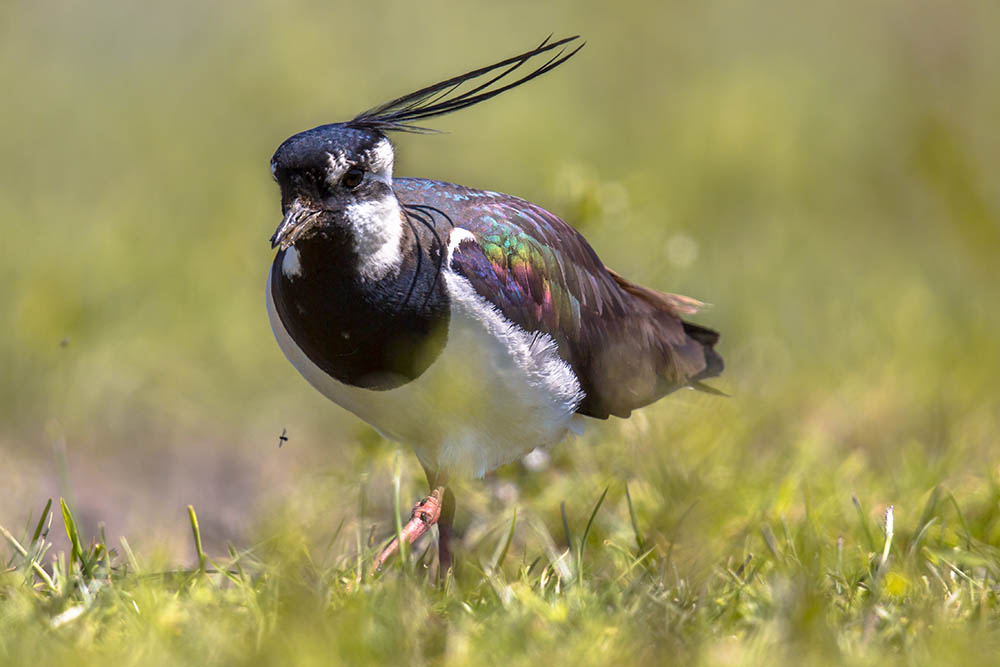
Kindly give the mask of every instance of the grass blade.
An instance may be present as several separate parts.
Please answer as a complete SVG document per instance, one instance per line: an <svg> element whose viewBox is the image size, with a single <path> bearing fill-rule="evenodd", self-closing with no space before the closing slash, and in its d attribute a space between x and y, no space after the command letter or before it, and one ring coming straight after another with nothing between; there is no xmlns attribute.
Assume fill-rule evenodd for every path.
<svg viewBox="0 0 1000 667"><path fill-rule="evenodd" d="M560 502L560 509L565 538L570 553L573 553L573 544L568 523L566 511L565 501Z"/></svg>
<svg viewBox="0 0 1000 667"><path fill-rule="evenodd" d="M199 525L195 510L192 505L188 505L187 508L192 529L194 542L198 559L199 567L199 571L203 576L206 572L206 564L207 558L203 549Z"/></svg>
<svg viewBox="0 0 1000 667"><path fill-rule="evenodd" d="M952 493L948 492L948 498L953 505L964 532L965 548L970 551L971 548L971 534L969 526L959 504Z"/></svg>
<svg viewBox="0 0 1000 667"><path fill-rule="evenodd" d="M366 580L367 572L364 563L366 548L363 537L363 532L367 514L367 475L362 475L359 486L358 511L356 545L356 565L357 583L360 584Z"/></svg>
<svg viewBox="0 0 1000 667"><path fill-rule="evenodd" d="M629 489L627 481L625 484L625 492L629 515L639 554L644 551L644 541L639 530L636 516Z"/></svg>
<svg viewBox="0 0 1000 667"><path fill-rule="evenodd" d="M403 568L407 570L408 560L408 550L409 544L403 539L402 532L402 525L400 497L401 475L401 466L398 453L397 453L394 464L392 484L393 486L393 508L395 535L399 550L399 558Z"/></svg>
<svg viewBox="0 0 1000 667"><path fill-rule="evenodd" d="M894 535L894 521L893 506L889 505L885 514L885 540L879 568L880 571L884 570L888 559Z"/></svg>
<svg viewBox="0 0 1000 667"><path fill-rule="evenodd" d="M580 545L577 554L577 567L578 577L582 577L583 556L587 539L594 520L608 493L610 486L606 486L595 506L589 518L580 541Z"/></svg>
<svg viewBox="0 0 1000 667"><path fill-rule="evenodd" d="M44 509L40 516L31 540L32 545L39 540L50 512L52 504L52 499L49 498Z"/></svg>
<svg viewBox="0 0 1000 667"><path fill-rule="evenodd" d="M72 546L70 565L75 558L77 560L83 573L88 576L90 575L89 566L84 555L76 523L65 499L61 498L60 503L65 526L67 534Z"/></svg>
<svg viewBox="0 0 1000 667"><path fill-rule="evenodd" d="M120 543L126 556L127 561L132 569L137 574L141 572L141 569L134 553L130 545L125 537L121 535L120 539Z"/></svg>
<svg viewBox="0 0 1000 667"><path fill-rule="evenodd" d="M493 559L490 571L492 571L501 566L507 554L513 539L517 518L517 510L515 506L514 510L512 520L505 540L497 555Z"/></svg>
<svg viewBox="0 0 1000 667"><path fill-rule="evenodd" d="M852 498L852 502L856 509L868 546L869 551L875 552L876 548L875 541L870 529L869 522L859 501L855 494Z"/></svg>
<svg viewBox="0 0 1000 667"><path fill-rule="evenodd" d="M28 552L13 535L7 529L0 525L0 535L3 535L8 541L22 557L28 557Z"/></svg>

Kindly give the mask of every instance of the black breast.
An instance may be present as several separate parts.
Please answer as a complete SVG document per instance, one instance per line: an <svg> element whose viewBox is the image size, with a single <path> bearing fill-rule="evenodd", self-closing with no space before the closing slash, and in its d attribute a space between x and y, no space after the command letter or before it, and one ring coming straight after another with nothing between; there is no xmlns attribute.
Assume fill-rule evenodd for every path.
<svg viewBox="0 0 1000 667"><path fill-rule="evenodd" d="M338 239L321 233L302 240L294 246L299 254L300 274L290 277L281 272L286 251L277 252L271 271L271 293L277 312L287 332L313 363L336 380L354 386L377 390L387 390L409 382L422 374L440 353L445 344L449 317L449 304L440 273L443 249L436 239L421 239L413 230L407 229L408 235L403 242L404 259L400 270L378 280L363 280L356 274L357 257Z"/></svg>

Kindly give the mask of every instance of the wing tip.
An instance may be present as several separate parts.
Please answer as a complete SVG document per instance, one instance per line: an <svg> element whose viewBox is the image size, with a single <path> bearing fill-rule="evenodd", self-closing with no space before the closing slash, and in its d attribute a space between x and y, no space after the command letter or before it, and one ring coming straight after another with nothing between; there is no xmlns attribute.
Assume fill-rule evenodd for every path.
<svg viewBox="0 0 1000 667"><path fill-rule="evenodd" d="M701 392L722 397L731 398L731 395L716 388L697 380L692 380L688 386L693 389Z"/></svg>

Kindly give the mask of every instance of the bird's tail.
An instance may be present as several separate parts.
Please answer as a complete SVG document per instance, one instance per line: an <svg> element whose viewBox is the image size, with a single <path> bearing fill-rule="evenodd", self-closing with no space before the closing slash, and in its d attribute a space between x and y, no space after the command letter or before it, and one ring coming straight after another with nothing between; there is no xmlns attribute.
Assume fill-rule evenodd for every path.
<svg viewBox="0 0 1000 667"><path fill-rule="evenodd" d="M720 375L724 368L723 359L714 348L721 336L718 332L703 326L691 323L680 319L681 315L694 315L706 305L693 298L681 295L661 292L633 283L608 267L605 267L614 280L627 292L651 305L656 309L667 313L675 321L680 321L685 335L690 339L698 343L704 356L704 367L695 374L688 377L687 384L695 389L709 393L725 395L723 392L704 384L703 380ZM696 359L691 359L693 363L698 365ZM694 349L689 354L697 354Z"/></svg>
<svg viewBox="0 0 1000 667"><path fill-rule="evenodd" d="M701 345L705 359L705 369L690 379L689 384L695 389L709 393L724 395L725 393L702 383L703 379L720 376L724 368L724 363L722 358L714 348L720 337L719 333L711 329L682 320L685 334Z"/></svg>

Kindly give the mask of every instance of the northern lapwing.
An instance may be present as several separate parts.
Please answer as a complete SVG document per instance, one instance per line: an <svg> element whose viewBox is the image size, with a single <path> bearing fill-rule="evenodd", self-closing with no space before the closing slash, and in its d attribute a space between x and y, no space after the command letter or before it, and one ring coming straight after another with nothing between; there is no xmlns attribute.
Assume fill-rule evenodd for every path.
<svg viewBox="0 0 1000 667"><path fill-rule="evenodd" d="M714 349L719 333L680 319L699 310L699 301L638 286L604 265L583 236L556 215L515 196L422 178L394 178L392 132L430 132L418 123L483 102L554 69L579 51L574 37L545 42L532 50L424 88L366 111L349 121L319 126L288 138L276 150L269 166L281 192L282 220L270 241L277 250L267 282L267 307L274 334L287 359L319 392L375 427L386 438L413 445L433 494L416 505L402 536L411 543L436 522L439 527L439 573L445 573L452 562L449 543L456 502L446 483L457 475L480 476L537 448L552 446L580 427L583 418L625 417L682 386L708 390L701 380L720 374L724 363ZM377 569L398 547L394 539L374 561Z"/></svg>

